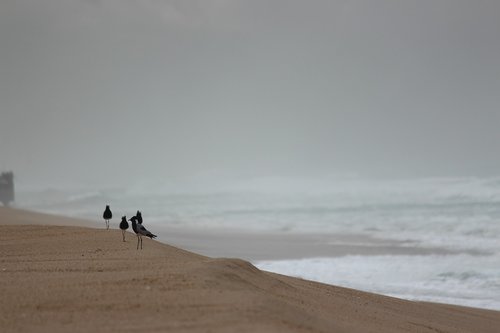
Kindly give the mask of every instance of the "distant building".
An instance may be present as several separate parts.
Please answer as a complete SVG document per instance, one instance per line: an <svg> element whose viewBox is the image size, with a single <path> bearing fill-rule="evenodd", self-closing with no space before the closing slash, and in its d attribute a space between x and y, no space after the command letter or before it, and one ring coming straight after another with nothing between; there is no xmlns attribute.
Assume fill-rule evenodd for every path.
<svg viewBox="0 0 500 333"><path fill-rule="evenodd" d="M14 177L13 172L2 172L0 175L0 201L4 206L8 206L10 202L14 202Z"/></svg>

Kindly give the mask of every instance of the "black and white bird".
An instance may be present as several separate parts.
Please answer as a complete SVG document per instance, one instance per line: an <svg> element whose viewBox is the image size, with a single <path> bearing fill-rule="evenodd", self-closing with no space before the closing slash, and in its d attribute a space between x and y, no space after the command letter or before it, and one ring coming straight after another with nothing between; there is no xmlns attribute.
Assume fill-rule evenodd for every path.
<svg viewBox="0 0 500 333"><path fill-rule="evenodd" d="M103 214L103 218L105 221L106 225L106 229L109 229L109 221L112 217L112 213L110 209L109 205L106 205L106 206L105 210Z"/></svg>
<svg viewBox="0 0 500 333"><path fill-rule="evenodd" d="M149 231L141 224L137 223L138 219L135 215L130 220L132 223L132 228L135 233L136 233L138 242L137 245L137 249L139 249L139 242L142 250L142 236L144 236L148 237L152 239L156 237L158 237Z"/></svg>
<svg viewBox="0 0 500 333"><path fill-rule="evenodd" d="M126 216L122 216L122 219L119 225L120 229L122 230L123 242L125 242L125 232L129 227L129 225L127 221Z"/></svg>

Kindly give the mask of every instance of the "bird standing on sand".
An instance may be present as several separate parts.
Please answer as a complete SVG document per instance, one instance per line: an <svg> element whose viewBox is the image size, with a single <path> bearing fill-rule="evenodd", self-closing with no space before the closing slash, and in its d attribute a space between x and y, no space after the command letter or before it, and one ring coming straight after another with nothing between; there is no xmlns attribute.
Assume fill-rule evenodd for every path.
<svg viewBox="0 0 500 333"><path fill-rule="evenodd" d="M107 204L105 210L103 214L103 219L105 220L106 224L106 229L109 229L109 221L112 217L112 213L108 205Z"/></svg>
<svg viewBox="0 0 500 333"><path fill-rule="evenodd" d="M138 242L137 245L137 249L139 249L139 242L142 250L142 236L150 237L152 239L156 237L158 237L149 231L141 224L137 224L138 218L134 215L130 220L132 223L132 228L135 233L136 233Z"/></svg>
<svg viewBox="0 0 500 333"><path fill-rule="evenodd" d="M122 230L123 242L125 242L125 232L129 227L129 225L126 219L126 216L122 216L122 219L119 225L120 229Z"/></svg>

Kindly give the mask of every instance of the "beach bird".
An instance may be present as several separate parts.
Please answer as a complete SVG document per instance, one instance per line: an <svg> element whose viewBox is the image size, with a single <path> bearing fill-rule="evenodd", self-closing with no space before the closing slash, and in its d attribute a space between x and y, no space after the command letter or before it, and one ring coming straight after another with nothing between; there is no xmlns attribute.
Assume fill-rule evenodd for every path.
<svg viewBox="0 0 500 333"><path fill-rule="evenodd" d="M141 224L137 224L138 219L135 215L130 220L132 223L132 228L135 233L136 233L137 237L137 249L139 249L139 242L142 250L142 236L144 236L148 237L152 239L156 237L158 237L149 231Z"/></svg>
<svg viewBox="0 0 500 333"><path fill-rule="evenodd" d="M122 219L119 225L120 229L122 230L123 242L125 242L125 232L129 227L129 225L127 221L126 216L122 216Z"/></svg>
<svg viewBox="0 0 500 333"><path fill-rule="evenodd" d="M137 219L137 223L140 224L144 223L143 222L142 215L140 211L138 210L136 214Z"/></svg>
<svg viewBox="0 0 500 333"><path fill-rule="evenodd" d="M106 206L105 210L103 214L103 218L105 221L106 225L106 229L109 229L109 221L112 217L112 213L110 209L109 205L106 205Z"/></svg>

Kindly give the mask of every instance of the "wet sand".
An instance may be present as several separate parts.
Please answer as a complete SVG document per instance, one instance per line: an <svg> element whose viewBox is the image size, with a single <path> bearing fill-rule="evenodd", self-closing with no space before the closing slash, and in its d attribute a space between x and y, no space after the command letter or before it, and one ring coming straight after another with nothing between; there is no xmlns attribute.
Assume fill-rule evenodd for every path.
<svg viewBox="0 0 500 333"><path fill-rule="evenodd" d="M224 230L207 230L203 231L178 228L157 228L157 233L163 242L180 247L187 250L212 257L221 257L227 256L236 257L253 262L264 260L299 259L307 258L334 257L349 255L405 255L456 254L460 253L479 254L475 250L464 251L452 251L448 249L436 247L421 248L405 242L372 238L363 235L345 234L341 235L327 234L304 234L282 233L247 232Z"/></svg>

